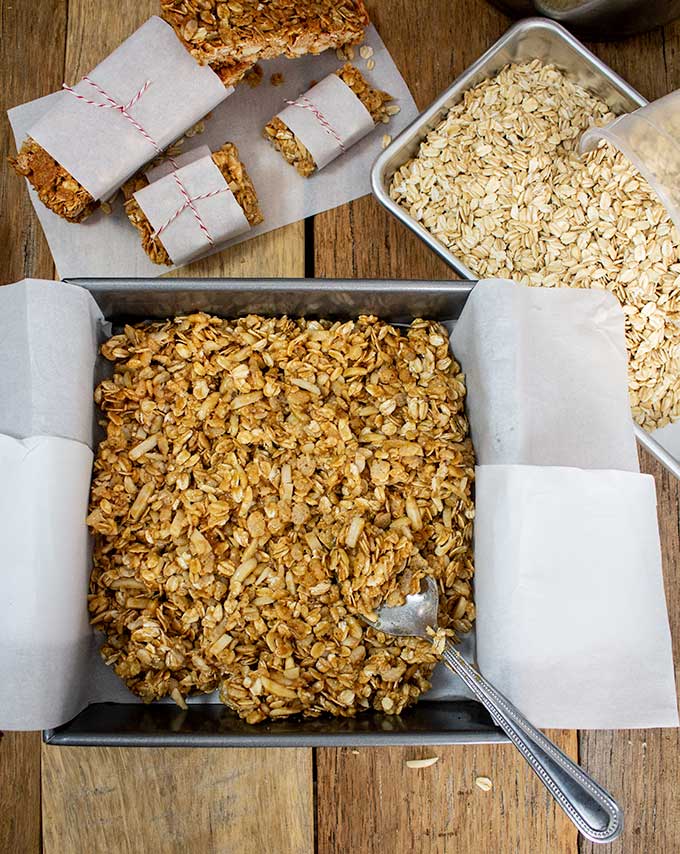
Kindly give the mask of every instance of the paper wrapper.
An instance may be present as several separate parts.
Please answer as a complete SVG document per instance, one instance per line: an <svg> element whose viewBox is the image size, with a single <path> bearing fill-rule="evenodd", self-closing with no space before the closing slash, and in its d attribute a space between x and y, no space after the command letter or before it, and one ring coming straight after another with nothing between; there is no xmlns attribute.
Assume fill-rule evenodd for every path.
<svg viewBox="0 0 680 854"><path fill-rule="evenodd" d="M185 140L184 149L205 145L216 151L227 141L236 144L255 188L264 218L262 223L226 244L228 246L343 204L370 192L370 172L372 164L381 151L381 132L370 134L312 178L301 178L262 135L262 129L285 105L286 98L292 100L308 89L312 80L320 80L342 66L332 50L316 56L305 56L293 60L282 58L261 63L264 73L263 81L255 90L244 83L212 111L212 117L205 122L205 132ZM168 272L168 266L154 264L142 249L137 231L131 226L119 202L111 215L94 212L83 224L69 223L47 209L29 186L29 193L46 236L60 277L154 277ZM418 111L406 85L375 29L369 26L364 43L374 50L375 67L368 75L372 86L390 93L401 110L383 129L393 137L414 120ZM63 94L48 96L12 109L9 114L17 145L21 144L29 129ZM270 85L269 79L273 73L283 74L284 82L279 86Z"/></svg>
<svg viewBox="0 0 680 854"><path fill-rule="evenodd" d="M653 477L627 472L532 466L480 466L476 475L475 559L475 597L477 613L477 652L480 669L536 726L564 728L625 728L679 725L670 633L664 593Z"/></svg>
<svg viewBox="0 0 680 854"><path fill-rule="evenodd" d="M88 101L79 99L69 92L57 93L51 100L49 109L26 131L96 199L106 198L135 172L227 97L232 90L225 88L216 74L207 66L200 66L183 46L170 26L157 17L152 17L88 74L88 78L117 104L126 105L148 84L144 92L127 111L134 122L114 108L103 93L83 79L72 89ZM105 106L93 106L88 100Z"/></svg>
<svg viewBox="0 0 680 854"><path fill-rule="evenodd" d="M466 373L468 414L478 463L581 467L640 471L627 388L627 357L622 309L613 294L601 290L545 289L524 287L504 280L484 280L474 288L451 338L453 351Z"/></svg>
<svg viewBox="0 0 680 854"><path fill-rule="evenodd" d="M201 145L172 157L166 157L154 166L145 170L144 175L150 183L172 173L173 171L196 161L211 154L210 149L205 145Z"/></svg>
<svg viewBox="0 0 680 854"><path fill-rule="evenodd" d="M553 684L560 682L563 671L576 685L577 661L582 668L582 693L575 698L571 726L588 726L603 720L601 694L590 692L592 685L621 685L639 632L641 649L636 661L644 654L655 680L648 693L649 701L631 685L631 708L616 707L608 719L609 726L652 726L672 723L669 693L672 685L659 566L658 545L649 478L639 475L602 471L576 473L571 479L559 475L574 469L536 469L535 479L525 484L520 477L523 467L509 467L514 479L490 481L492 468L482 466L478 472L476 543L480 590L476 594L480 617L476 634L486 674L492 676L489 648L498 642L494 626L513 628L506 599L495 594L497 588L508 591L509 579L517 578L526 559L533 572L529 589L521 582L511 594L516 611L526 616L537 601L554 611L578 596L587 613L594 613L587 602L609 588L613 615L635 615L624 627L629 637L621 639L604 612L577 632L556 618L548 635L526 634L539 646L561 656L550 675ZM0 533L5 541L17 543L17 550L32 544L31 561L18 575L31 581L12 584L12 615L6 616L0 603L0 633L5 623L13 628L0 636L0 684L12 687L0 693L0 729L47 727L63 723L89 702L139 702L96 653L100 638L92 632L82 642L85 587L91 560L82 547L88 475L81 472L90 451L82 444L73 465L60 466L63 450L39 439L41 480L37 481L30 455L22 453L21 444L7 440L8 456L18 473L0 484L8 511L0 513ZM35 346L43 351L42 365L60 365L63 340L88 341L82 327L90 325L89 338L97 336L99 321L95 311L63 311L58 326L46 323L39 336L31 336L25 325L18 350L29 360ZM515 682L502 684L525 712L534 700L541 715L547 687L536 684L534 659L510 657ZM573 558L570 578L588 579L566 590L563 576L549 572L555 549L548 536L550 530ZM445 667L436 669L430 698L452 699L467 695ZM51 616L49 644L35 644L30 635L36 612L48 607L72 616L65 620L59 612ZM11 298L0 314L0 341L6 336L16 307L24 301L23 285L5 289ZM538 723L559 726L573 710L548 707ZM65 552L41 555L42 537L51 537L57 529ZM88 409L93 389L84 382L73 393L77 408ZM484 376L486 351L477 350L463 367ZM12 393L14 386L2 384L10 393L0 401L0 409L26 406L26 398ZM62 299L70 286L44 283L40 295ZM64 389L46 385L40 396L53 397L48 409L56 410ZM47 605L43 592L54 584L72 592L66 602L57 593ZM579 500L592 509L596 524L579 512ZM190 698L191 703L219 702L213 694ZM471 655L475 642L472 634L465 638L464 649ZM531 516L543 500L542 526ZM515 548L496 549L496 535ZM625 576L619 576L621 551L625 551ZM26 538L26 519L38 527ZM58 529L48 519L54 503ZM560 517L562 494L569 514ZM536 626L543 627L547 618L538 613ZM514 502L528 510L512 514ZM517 538L518 517L525 526ZM554 299L558 292L550 289L545 295ZM532 668L524 683L521 673ZM498 651L499 663L508 650ZM30 495L36 504L25 504ZM541 500L533 501L541 488ZM526 556L533 548L531 564ZM592 372L583 379L588 385Z"/></svg>
<svg viewBox="0 0 680 854"><path fill-rule="evenodd" d="M335 74L331 74L298 98L278 114L278 118L297 136L311 154L317 169L321 169L373 130L375 125L369 112L351 89Z"/></svg>
<svg viewBox="0 0 680 854"><path fill-rule="evenodd" d="M248 231L250 226L246 217L220 170L208 155L160 178L133 195L152 226L159 234L159 238L174 263L181 264L203 253L210 242L219 243Z"/></svg>

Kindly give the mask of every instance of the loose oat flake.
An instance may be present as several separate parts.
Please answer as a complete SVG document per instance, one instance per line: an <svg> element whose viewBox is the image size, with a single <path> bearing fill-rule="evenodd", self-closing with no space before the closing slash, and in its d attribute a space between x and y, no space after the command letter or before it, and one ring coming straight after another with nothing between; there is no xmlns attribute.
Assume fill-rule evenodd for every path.
<svg viewBox="0 0 680 854"><path fill-rule="evenodd" d="M605 143L583 157L578 154L579 137L590 124L603 125L615 118L605 103L568 79L556 67L535 62L507 66L496 76L465 92L463 98L422 142L417 156L395 172L389 195L467 265L476 277L504 277L529 285L607 288L617 296L624 308L629 359L629 386L633 415L640 425L651 430L680 418L680 238L665 209L648 184L623 155Z"/></svg>
<svg viewBox="0 0 680 854"><path fill-rule="evenodd" d="M96 455L88 524L96 535L89 598L91 623L106 634L102 656L145 702L170 695L180 704L189 693L219 691L222 701L250 723L294 714L350 716L371 708L395 715L427 689L439 653L427 639L386 637L361 621L383 602L398 604L429 574L437 578L440 591L439 621L451 638L470 629L475 614L471 591L474 458L464 411L464 379L450 353L447 332L436 323L418 320L404 333L370 316L346 323L249 316L232 322L198 313L166 322L129 326L103 344L102 354L113 363L113 376L99 384L95 394L106 433Z"/></svg>
<svg viewBox="0 0 680 854"><path fill-rule="evenodd" d="M480 776L475 779L475 785L480 789L485 792L490 791L493 786L492 782L490 778L485 776Z"/></svg>
<svg viewBox="0 0 680 854"><path fill-rule="evenodd" d="M439 761L439 757L437 756L427 758L407 760L405 764L407 767L415 769L421 769L433 766L435 764Z"/></svg>

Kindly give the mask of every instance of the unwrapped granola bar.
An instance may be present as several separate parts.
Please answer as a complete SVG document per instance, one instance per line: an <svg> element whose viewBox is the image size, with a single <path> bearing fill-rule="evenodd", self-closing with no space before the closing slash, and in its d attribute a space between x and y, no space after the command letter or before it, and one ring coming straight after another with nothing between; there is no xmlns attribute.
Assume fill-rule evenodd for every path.
<svg viewBox="0 0 680 854"><path fill-rule="evenodd" d="M309 177L317 168L314 158L305 145L279 117L275 116L264 128L264 135L291 165L295 166L299 174L304 177ZM392 111L399 108L387 106L393 100L390 94L371 87L358 69L348 62L335 73L354 93L369 113L375 124L388 121Z"/></svg>
<svg viewBox="0 0 680 854"><path fill-rule="evenodd" d="M259 60L280 56L297 57L308 53L317 54L327 49L361 42L369 20L363 0L237 0L161 0L162 17L169 22L192 55L201 63L221 67L220 79L229 84L237 82L249 68Z"/></svg>
<svg viewBox="0 0 680 854"><path fill-rule="evenodd" d="M212 153L211 158L222 174L251 227L263 222L263 218L254 186L239 156L238 149L234 144L227 142L218 150ZM159 236L155 236L155 231L133 194L148 186L149 182L145 175L139 174L124 185L125 210L129 220L137 229L140 235L143 249L154 263L169 265L173 263Z"/></svg>

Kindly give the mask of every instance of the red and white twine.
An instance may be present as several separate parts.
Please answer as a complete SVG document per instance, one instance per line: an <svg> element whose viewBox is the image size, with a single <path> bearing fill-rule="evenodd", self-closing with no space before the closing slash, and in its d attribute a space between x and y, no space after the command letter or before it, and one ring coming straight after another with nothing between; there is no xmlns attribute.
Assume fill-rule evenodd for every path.
<svg viewBox="0 0 680 854"><path fill-rule="evenodd" d="M157 154L162 154L161 148L146 130L129 112L137 103L151 85L151 81L147 80L129 102L125 104L117 102L111 95L88 76L81 79L94 89L108 103L101 103L91 99L77 92L67 84L63 84L63 89L78 99L89 105L99 108L110 109L117 111L134 126L137 131L153 146ZM191 210L200 228L211 247L214 247L214 241L194 202L215 196L228 191L228 187L191 197L176 171L172 175L185 202L170 216L166 222L153 233L154 238L160 236L187 208ZM179 168L172 155L168 155L168 159L175 169Z"/></svg>
<svg viewBox="0 0 680 854"><path fill-rule="evenodd" d="M327 119L321 111L313 102L303 95L294 101L286 100L286 103L290 106L295 106L310 111L316 118L319 123L326 133L334 138L342 152L345 153L346 149L339 134Z"/></svg>
<svg viewBox="0 0 680 854"><path fill-rule="evenodd" d="M153 237L158 237L188 208L191 210L200 228L203 232L210 245L214 248L214 241L194 202L199 201L216 196L225 192L230 192L229 188L225 187L191 197L175 171L173 176L184 199L184 203L169 217L167 221L154 232Z"/></svg>
<svg viewBox="0 0 680 854"><path fill-rule="evenodd" d="M131 123L146 140L153 146L157 153L161 154L161 150L156 142L138 121L128 112L140 99L151 85L151 81L147 80L140 89L127 104L119 103L107 92L89 77L85 76L82 80L98 92L108 103L102 103L93 100L77 92L67 84L63 84L63 89L78 99L94 107L114 110L118 112Z"/></svg>

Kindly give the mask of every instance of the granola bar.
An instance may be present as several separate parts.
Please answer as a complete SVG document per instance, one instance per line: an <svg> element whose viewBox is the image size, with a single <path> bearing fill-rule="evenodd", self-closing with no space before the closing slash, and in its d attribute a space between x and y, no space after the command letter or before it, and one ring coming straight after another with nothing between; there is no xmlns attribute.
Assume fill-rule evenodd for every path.
<svg viewBox="0 0 680 854"><path fill-rule="evenodd" d="M318 54L327 49L360 42L369 23L368 15L363 0L226 0L161 0L161 15L172 26L191 54L202 64L218 65L232 62L235 67L244 62L251 66L259 60L279 56L298 57L307 53Z"/></svg>
<svg viewBox="0 0 680 854"><path fill-rule="evenodd" d="M255 226L264 220L259 206L257 195L251 180L239 156L237 146L228 142L212 154L212 160L220 170L251 226ZM137 229L141 237L142 247L152 261L157 264L171 265L172 261L159 238L154 236L154 229L134 197L134 193L148 185L148 180L143 174L139 174L124 185L125 211L130 221Z"/></svg>
<svg viewBox="0 0 680 854"><path fill-rule="evenodd" d="M311 154L302 142L284 123L279 117L275 116L264 128L264 135L282 155L289 164L293 165L301 176L308 177L316 170L316 165ZM389 107L392 96L386 92L371 88L359 70L350 63L346 63L342 68L334 72L354 93L366 108L376 124L388 121L396 107Z"/></svg>
<svg viewBox="0 0 680 854"><path fill-rule="evenodd" d="M36 191L42 203L56 214L71 222L81 222L97 209L99 204L84 187L31 137L27 137L15 158L8 158L9 163L18 175L26 177Z"/></svg>

